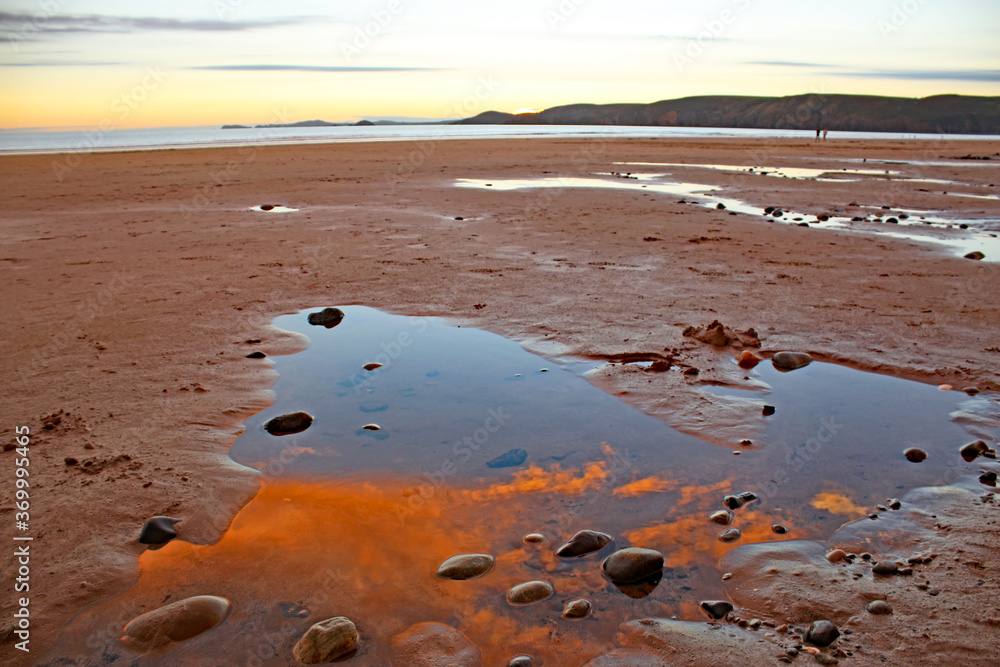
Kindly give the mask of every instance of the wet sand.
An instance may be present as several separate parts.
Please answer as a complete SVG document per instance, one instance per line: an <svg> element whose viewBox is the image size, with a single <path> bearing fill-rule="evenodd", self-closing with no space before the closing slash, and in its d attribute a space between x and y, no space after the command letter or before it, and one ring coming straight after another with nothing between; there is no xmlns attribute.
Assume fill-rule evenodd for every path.
<svg viewBox="0 0 1000 667"><path fill-rule="evenodd" d="M705 398L698 385L736 382L716 364L717 351L681 335L688 325L703 326L716 319L738 330L754 327L766 350L803 349L822 359L935 384L1000 389L996 322L1000 320L998 265L957 258L939 248L878 237L786 225L676 203L672 198L631 191L565 190L496 192L453 188L454 180L582 176L622 169L616 161L745 164L761 161L810 167L827 159L941 160L970 153L995 154L1000 146L987 142L827 142L700 140L559 140L541 139L218 149L89 155L57 181L51 156L0 157L2 222L3 374L9 381L3 421L32 428L32 657L39 657L73 616L134 584L143 547L135 541L144 518L160 514L186 517L183 537L194 544L213 544L260 485L257 474L228 460L227 451L246 418L270 404L271 363L245 359L252 350L274 355L302 349L304 340L269 327L274 316L312 306L358 303L402 314L437 315L504 334L543 354L603 357L664 355L701 374L666 373L651 379L625 366L604 374L597 384L680 429L728 444L726 404ZM957 218L997 215L996 203L921 191L927 184L819 183L736 181L730 173L703 176L736 191L747 202L819 212L851 202L953 211ZM978 182L980 192L1000 181L994 166L973 170L960 163L919 167L928 178ZM300 209L289 213L250 211L264 202Z"/></svg>

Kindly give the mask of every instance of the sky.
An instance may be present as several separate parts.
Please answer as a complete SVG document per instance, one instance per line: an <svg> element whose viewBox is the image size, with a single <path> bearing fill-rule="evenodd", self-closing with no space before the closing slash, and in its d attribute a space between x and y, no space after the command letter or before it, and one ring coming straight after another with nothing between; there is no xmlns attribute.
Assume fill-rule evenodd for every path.
<svg viewBox="0 0 1000 667"><path fill-rule="evenodd" d="M385 118L463 118L488 110L519 112L573 103L647 102L699 95L866 94L921 97L943 93L1000 96L1000 0L719 0L506 0L497 3L468 0L173 0L169 2L122 0L0 0L0 128L104 127L115 128L292 122L317 118L332 121Z"/></svg>

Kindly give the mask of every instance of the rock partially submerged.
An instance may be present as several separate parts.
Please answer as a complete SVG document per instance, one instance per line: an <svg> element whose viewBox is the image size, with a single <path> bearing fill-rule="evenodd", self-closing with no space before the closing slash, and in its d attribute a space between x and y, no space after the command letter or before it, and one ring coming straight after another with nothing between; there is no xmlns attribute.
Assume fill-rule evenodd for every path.
<svg viewBox="0 0 1000 667"><path fill-rule="evenodd" d="M808 353L791 351L782 351L775 354L772 358L772 363L777 369L789 371L800 369L812 363L813 359Z"/></svg>
<svg viewBox="0 0 1000 667"><path fill-rule="evenodd" d="M707 615L710 620L719 620L723 619L734 609L734 605L728 601L702 601L699 606L703 613Z"/></svg>
<svg viewBox="0 0 1000 667"><path fill-rule="evenodd" d="M545 600L551 597L555 592L553 587L550 583L543 581L531 581L512 587L508 592L508 601L511 605L518 606L524 606L537 603Z"/></svg>
<svg viewBox="0 0 1000 667"><path fill-rule="evenodd" d="M323 326L327 328L332 328L337 326L343 321L345 314L340 308L328 307L321 311L309 314L307 320L310 325L319 326Z"/></svg>
<svg viewBox="0 0 1000 667"><path fill-rule="evenodd" d="M642 548L626 548L611 554L602 565L602 569L605 574L614 584L629 584L649 578L661 572L664 565L663 555L658 551Z"/></svg>
<svg viewBox="0 0 1000 667"><path fill-rule="evenodd" d="M355 651L360 639L355 624L346 617L334 617L312 625L295 645L293 649L293 655L300 664L315 664L326 663L346 656Z"/></svg>
<svg viewBox="0 0 1000 667"><path fill-rule="evenodd" d="M563 619L577 620L585 618L590 614L592 607L591 603L585 599L578 599L567 602L561 615Z"/></svg>
<svg viewBox="0 0 1000 667"><path fill-rule="evenodd" d="M121 642L127 649L140 653L168 650L175 644L185 641L201 634L215 627L225 619L231 605L226 598L208 595L202 595L188 598L172 603L136 617L125 626Z"/></svg>
<svg viewBox="0 0 1000 667"><path fill-rule="evenodd" d="M817 620L812 623L806 635L806 642L810 643L817 647L824 648L830 646L841 634L835 624L828 620Z"/></svg>
<svg viewBox="0 0 1000 667"><path fill-rule="evenodd" d="M279 436L289 435L301 432L309 428L315 419L310 414L300 411L279 416L271 419L263 424L263 429L272 435Z"/></svg>
<svg viewBox="0 0 1000 667"><path fill-rule="evenodd" d="M978 440L967 444L960 448L959 452L962 458L967 462L974 462L978 457L983 456L989 458L996 458L996 453L984 440Z"/></svg>
<svg viewBox="0 0 1000 667"><path fill-rule="evenodd" d="M486 575L494 566L495 561L492 556L485 554L466 554L451 557L442 563L437 570L436 576L440 578L461 581L477 578Z"/></svg>
<svg viewBox="0 0 1000 667"><path fill-rule="evenodd" d="M752 348L759 348L761 343L755 330L751 328L741 332L735 331L716 320L704 327L689 326L683 331L683 335L717 347Z"/></svg>
<svg viewBox="0 0 1000 667"><path fill-rule="evenodd" d="M494 469L519 466L525 462L528 456L526 450L514 448L494 458L486 463L487 467Z"/></svg>
<svg viewBox="0 0 1000 667"><path fill-rule="evenodd" d="M391 644L393 658L391 664L395 667L482 667L481 651L455 628L438 623L428 622L413 625L402 633L393 637Z"/></svg>
<svg viewBox="0 0 1000 667"><path fill-rule="evenodd" d="M164 516L154 516L146 521L140 533L139 540L140 544L159 545L165 544L176 537L175 525L182 520Z"/></svg>
<svg viewBox="0 0 1000 667"><path fill-rule="evenodd" d="M570 540L557 549L556 555L563 558L575 558L599 551L608 545L612 540L611 536L597 531L589 530L582 530L571 537Z"/></svg>

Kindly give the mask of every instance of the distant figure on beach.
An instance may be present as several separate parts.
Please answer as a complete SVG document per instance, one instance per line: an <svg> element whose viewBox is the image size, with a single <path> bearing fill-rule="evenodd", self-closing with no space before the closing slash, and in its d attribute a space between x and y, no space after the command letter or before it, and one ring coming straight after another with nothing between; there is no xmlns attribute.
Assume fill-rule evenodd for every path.
<svg viewBox="0 0 1000 667"><path fill-rule="evenodd" d="M822 132L822 137L823 141L826 141L827 139L828 134L829 130L827 129L823 129Z"/></svg>
<svg viewBox="0 0 1000 667"><path fill-rule="evenodd" d="M821 129L817 128L816 133L816 141L819 141L821 137Z"/></svg>

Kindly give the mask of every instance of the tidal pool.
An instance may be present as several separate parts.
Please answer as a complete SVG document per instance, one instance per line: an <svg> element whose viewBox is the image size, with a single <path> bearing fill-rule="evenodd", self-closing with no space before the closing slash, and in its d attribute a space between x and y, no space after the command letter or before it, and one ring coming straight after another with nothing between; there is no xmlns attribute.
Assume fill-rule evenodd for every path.
<svg viewBox="0 0 1000 667"><path fill-rule="evenodd" d="M358 627L363 639L353 665L389 665L392 638L416 623L437 622L456 627L481 649L485 665L501 665L520 653L534 655L549 665L579 664L615 646L620 623L648 617L702 619L697 605L704 599L726 599L717 563L729 550L750 542L826 538L846 522L864 518L875 506L916 486L942 484L977 468L956 453L974 435L996 439L995 422L974 417L996 409L996 400L820 363L782 374L765 362L747 374L768 390L709 389L744 400L749 424L766 404L776 407L762 438L723 448L680 433L598 389L577 374L594 363L564 365L537 356L501 336L428 318L392 315L362 306L346 306L342 322L330 328L308 325L306 312L277 318L275 326L307 335L311 347L297 354L272 359L279 374L274 405L251 418L230 452L235 460L263 471L263 486L216 545L195 545L184 541L183 521L176 540L139 556L139 582L127 592L88 611L72 623L42 664L132 663L138 657L120 645L121 629L135 616L190 595L218 595L232 601L230 616L211 631L177 644L165 658L142 657L137 664L289 665L292 647L311 624L335 616L348 616ZM644 588L619 589L602 576L599 563L610 552L630 545L662 551L666 566L661 580ZM468 581L438 580L434 572L445 559L463 553L491 553L497 564L485 577ZM559 559L553 550L581 528L607 532L615 541L598 553L578 559ZM734 512L741 539L725 544L708 516L723 508L723 495L754 491L759 499ZM539 579L553 584L555 596L526 608L509 605L505 593L516 584ZM308 430L275 437L261 427L271 417L303 409L316 419ZM582 622L561 619L562 606L577 597L591 600L594 613ZM930 454L923 464L907 463L901 451L916 445ZM529 532L545 535L540 545L522 541ZM786 526L786 535L772 532L773 523Z"/></svg>

